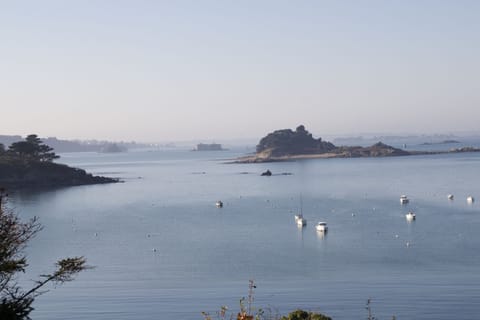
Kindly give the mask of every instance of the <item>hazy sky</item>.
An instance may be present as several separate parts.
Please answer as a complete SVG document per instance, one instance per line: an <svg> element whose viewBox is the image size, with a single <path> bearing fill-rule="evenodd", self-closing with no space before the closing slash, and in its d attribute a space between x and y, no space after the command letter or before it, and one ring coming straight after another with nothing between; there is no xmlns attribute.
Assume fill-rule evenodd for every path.
<svg viewBox="0 0 480 320"><path fill-rule="evenodd" d="M480 1L359 1L227 1L138 1L101 0L57 1L0 1L0 134L37 134L65 138L93 138L119 140L156 141L260 137L275 129L294 128L301 123L317 136L361 132L444 133L479 129L480 109Z"/></svg>

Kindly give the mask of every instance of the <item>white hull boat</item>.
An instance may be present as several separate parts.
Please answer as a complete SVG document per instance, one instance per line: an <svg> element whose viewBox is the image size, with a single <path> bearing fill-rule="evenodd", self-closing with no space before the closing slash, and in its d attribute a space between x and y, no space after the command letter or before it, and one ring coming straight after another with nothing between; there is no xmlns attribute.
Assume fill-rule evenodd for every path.
<svg viewBox="0 0 480 320"><path fill-rule="evenodd" d="M296 220L297 226L301 227L306 226L307 222L308 221L304 218L298 218L300 219Z"/></svg>
<svg viewBox="0 0 480 320"><path fill-rule="evenodd" d="M407 222L408 221L412 221L416 219L416 214L412 212L408 212L406 215Z"/></svg>
<svg viewBox="0 0 480 320"><path fill-rule="evenodd" d="M328 230L327 223L325 222L318 222L316 226L316 230L319 232L327 232Z"/></svg>
<svg viewBox="0 0 480 320"><path fill-rule="evenodd" d="M409 202L409 200L406 195L402 195L400 198L400 202L401 204L405 204Z"/></svg>

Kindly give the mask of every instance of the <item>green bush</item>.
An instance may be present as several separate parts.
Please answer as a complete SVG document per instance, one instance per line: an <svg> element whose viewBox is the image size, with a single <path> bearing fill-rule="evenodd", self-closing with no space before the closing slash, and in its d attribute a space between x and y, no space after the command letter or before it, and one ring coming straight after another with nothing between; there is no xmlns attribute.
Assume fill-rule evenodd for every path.
<svg viewBox="0 0 480 320"><path fill-rule="evenodd" d="M322 314L310 312L298 309L281 318L281 320L332 320L331 318Z"/></svg>

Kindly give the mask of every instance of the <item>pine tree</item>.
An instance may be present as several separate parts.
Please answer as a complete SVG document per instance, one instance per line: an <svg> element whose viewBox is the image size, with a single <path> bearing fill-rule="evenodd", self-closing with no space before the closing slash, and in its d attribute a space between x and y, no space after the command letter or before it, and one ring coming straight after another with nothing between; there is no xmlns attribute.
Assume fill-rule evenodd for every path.
<svg viewBox="0 0 480 320"><path fill-rule="evenodd" d="M35 134L31 134L26 137L24 141L16 142L10 145L8 152L12 155L23 159L29 161L35 161L50 162L60 157L53 152L53 148L43 143L41 139Z"/></svg>

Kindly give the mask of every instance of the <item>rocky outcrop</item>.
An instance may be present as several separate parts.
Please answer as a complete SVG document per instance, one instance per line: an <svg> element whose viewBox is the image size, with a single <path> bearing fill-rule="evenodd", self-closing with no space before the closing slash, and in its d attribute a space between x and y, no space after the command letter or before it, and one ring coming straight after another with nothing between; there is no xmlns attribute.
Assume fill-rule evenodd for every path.
<svg viewBox="0 0 480 320"><path fill-rule="evenodd" d="M381 142L379 142L369 147L354 147L356 146L348 147L341 147L337 148L337 153L342 154L346 157L377 157L396 156L400 156L411 155L410 152L387 145Z"/></svg>
<svg viewBox="0 0 480 320"><path fill-rule="evenodd" d="M262 173L261 172L261 176L272 176L272 174L270 170L268 170Z"/></svg>
<svg viewBox="0 0 480 320"><path fill-rule="evenodd" d="M314 139L311 134L307 131L303 125L299 125L294 132L290 129L278 130L268 134L266 137L262 138L256 148L257 154L259 157L268 158L290 155L307 154L318 154L332 151L336 148L332 143L323 141L322 138Z"/></svg>
<svg viewBox="0 0 480 320"><path fill-rule="evenodd" d="M457 148L446 151L408 151L392 147L392 146L379 142L369 147L353 146L347 146L337 147L331 143L324 141L320 138L314 139L304 126L300 125L295 131L288 129L278 130L273 132L262 138L256 148L256 154L235 159L232 163L257 163L283 161L288 161L304 159L370 157L385 157L415 155L425 155L466 152L480 152L480 148L468 147Z"/></svg>
<svg viewBox="0 0 480 320"><path fill-rule="evenodd" d="M294 132L290 129L277 130L262 138L256 148L256 154L252 156L243 157L236 160L237 163L255 163L264 162L285 161L302 159L325 158L367 157L401 156L415 154L404 150L392 147L381 142L379 142L369 147L351 146L336 147L335 145L320 138L316 139L307 131L303 125L299 125Z"/></svg>

